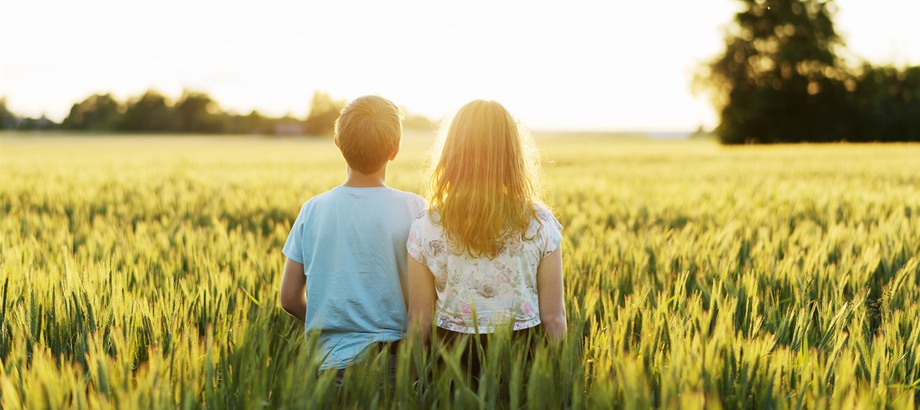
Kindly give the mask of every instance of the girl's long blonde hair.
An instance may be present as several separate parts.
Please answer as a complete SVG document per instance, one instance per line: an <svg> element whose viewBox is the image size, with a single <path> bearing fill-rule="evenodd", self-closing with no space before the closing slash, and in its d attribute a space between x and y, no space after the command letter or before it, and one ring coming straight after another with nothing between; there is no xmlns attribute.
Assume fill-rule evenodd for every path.
<svg viewBox="0 0 920 410"><path fill-rule="evenodd" d="M495 101L475 100L463 106L452 119L447 130L439 158L434 161L429 185L430 217L433 223L442 226L450 243L474 257L483 256L494 258L502 249L508 235L518 235L526 241L525 233L536 216L535 204L538 195L537 160L529 134L522 130L507 110Z"/></svg>

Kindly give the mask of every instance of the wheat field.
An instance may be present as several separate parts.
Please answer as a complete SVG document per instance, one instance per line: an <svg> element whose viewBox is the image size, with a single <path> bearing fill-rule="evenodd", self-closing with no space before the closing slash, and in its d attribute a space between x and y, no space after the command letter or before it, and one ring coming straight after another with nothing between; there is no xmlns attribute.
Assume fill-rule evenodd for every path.
<svg viewBox="0 0 920 410"><path fill-rule="evenodd" d="M710 141L660 142L592 136L549 136L537 139L544 163L544 199L565 227L563 249L569 334L561 346L538 345L533 353L501 338L490 345L480 384L459 370L458 350L436 345L427 351L405 342L396 358L397 379L387 382L387 355L375 355L348 373L340 390L331 373L317 373L316 348L295 320L282 311L277 300L283 262L281 248L301 202L344 181L345 164L330 141L307 139L6 135L0 137L0 403L1 408L327 408L331 407L442 408L915 408L920 402L920 145L810 145L725 148ZM389 186L420 193L431 136L406 136L401 153L388 172Z"/></svg>

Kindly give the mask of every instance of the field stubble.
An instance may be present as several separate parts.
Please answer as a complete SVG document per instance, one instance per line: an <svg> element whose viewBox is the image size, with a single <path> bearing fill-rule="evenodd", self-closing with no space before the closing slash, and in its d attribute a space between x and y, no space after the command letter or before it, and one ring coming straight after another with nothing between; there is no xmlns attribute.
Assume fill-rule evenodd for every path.
<svg viewBox="0 0 920 410"><path fill-rule="evenodd" d="M330 141L244 138L1 138L0 150L0 407L322 407L336 405L534 407L716 408L769 407L847 408L852 406L914 408L920 398L920 145L843 145L722 148L710 142L649 142L595 138L537 140L544 159L545 199L565 227L563 248L570 335L562 346L539 346L530 361L519 346L495 343L478 387L457 372L457 352L437 346L427 354L407 344L397 357L397 382L380 387L372 377L384 374L387 356L374 357L346 376L344 388L337 393L332 375L316 372L314 345L276 303L283 259L281 248L301 202L342 182L345 164ZM388 173L390 186L419 193L422 186L422 159L432 140L411 135Z"/></svg>

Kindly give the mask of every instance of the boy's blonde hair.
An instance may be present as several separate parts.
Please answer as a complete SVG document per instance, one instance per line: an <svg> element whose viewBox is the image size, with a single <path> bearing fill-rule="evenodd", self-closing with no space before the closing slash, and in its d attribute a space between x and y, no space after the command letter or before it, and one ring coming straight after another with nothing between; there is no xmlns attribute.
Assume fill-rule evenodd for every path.
<svg viewBox="0 0 920 410"><path fill-rule="evenodd" d="M396 105L388 100L379 96L371 95L360 97L352 101L343 108L335 124L334 138L346 161L351 168L365 174L369 174L380 170L398 149L402 132L400 111Z"/></svg>
<svg viewBox="0 0 920 410"><path fill-rule="evenodd" d="M522 130L507 110L495 101L475 100L462 107L451 121L444 138L440 158L435 161L429 184L430 207L438 216L430 215L432 222L442 226L449 241L472 256L495 257L503 248L508 235L515 235L526 240L533 239L524 237L532 221L537 217L535 205L538 195L537 160L529 134Z"/></svg>

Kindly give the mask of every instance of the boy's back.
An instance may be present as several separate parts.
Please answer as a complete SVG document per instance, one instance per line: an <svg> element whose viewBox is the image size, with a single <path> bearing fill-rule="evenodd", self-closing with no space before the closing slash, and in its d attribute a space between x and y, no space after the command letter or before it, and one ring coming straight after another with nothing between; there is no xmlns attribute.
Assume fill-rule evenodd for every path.
<svg viewBox="0 0 920 410"><path fill-rule="evenodd" d="M424 209L424 200L417 195L385 187L355 187L339 186L306 202L300 212L283 249L284 254L304 267L307 305L305 324L307 330L319 330L319 341L326 356L321 368L342 368L354 362L360 353L372 343L400 340L406 327L405 295L407 283L406 241L413 218Z"/></svg>

